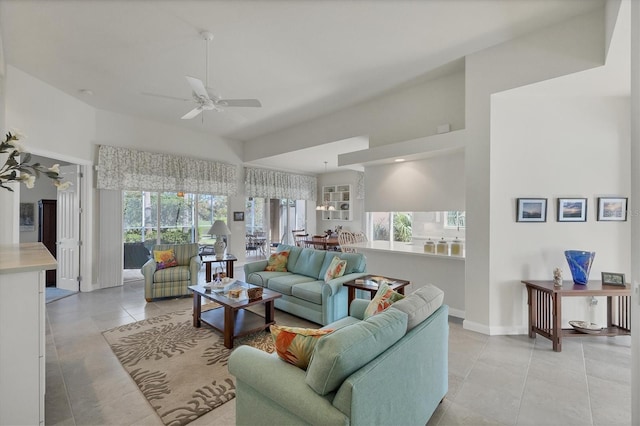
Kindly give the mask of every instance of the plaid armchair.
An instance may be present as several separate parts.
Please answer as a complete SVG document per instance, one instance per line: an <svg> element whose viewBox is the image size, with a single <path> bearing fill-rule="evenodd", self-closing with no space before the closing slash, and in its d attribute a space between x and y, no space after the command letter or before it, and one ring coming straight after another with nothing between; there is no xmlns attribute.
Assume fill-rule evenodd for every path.
<svg viewBox="0 0 640 426"><path fill-rule="evenodd" d="M145 298L148 303L157 298L190 295L189 286L198 284L198 273L201 267L201 260L199 256L199 246L196 242L192 244L159 244L153 247L151 259L142 266L141 271L145 278ZM153 251L158 250L168 250L169 248L174 250L178 266L158 270L153 255Z"/></svg>

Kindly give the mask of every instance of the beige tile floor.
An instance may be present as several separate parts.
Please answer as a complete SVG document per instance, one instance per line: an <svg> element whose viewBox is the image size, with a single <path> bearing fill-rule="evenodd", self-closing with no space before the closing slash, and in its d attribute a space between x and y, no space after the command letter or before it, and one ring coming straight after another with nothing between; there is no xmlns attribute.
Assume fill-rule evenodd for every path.
<svg viewBox="0 0 640 426"><path fill-rule="evenodd" d="M452 318L450 322L449 392L427 425L630 425L630 338L626 336L611 338L586 337L564 340L562 353L553 352L549 341L542 338L530 339L526 336L488 336L464 330L459 320ZM119 363L100 332L119 325L190 307L190 298L172 299L146 303L143 296L143 287L141 281L131 281L120 287L81 293L47 304L46 373L46 425L161 425L160 419ZM192 425L232 425L235 420L235 402L231 401L195 421ZM276 317L281 324L308 326L307 322L278 310ZM242 271L238 266L235 277L242 278Z"/></svg>

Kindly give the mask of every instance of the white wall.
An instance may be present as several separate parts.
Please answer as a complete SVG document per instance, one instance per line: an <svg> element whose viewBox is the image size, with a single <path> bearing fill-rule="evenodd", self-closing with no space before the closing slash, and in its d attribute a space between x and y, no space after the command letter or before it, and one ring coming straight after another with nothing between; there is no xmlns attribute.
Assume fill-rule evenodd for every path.
<svg viewBox="0 0 640 426"><path fill-rule="evenodd" d="M373 212L406 211L418 212L422 211L465 210L465 182L464 178L465 156L463 152L456 152L420 160L365 167L365 211Z"/></svg>
<svg viewBox="0 0 640 426"><path fill-rule="evenodd" d="M436 134L437 124L451 123L451 130L463 129L465 125L464 107L465 85L463 71L451 75L428 81L424 83L401 89L314 120L246 142L245 147L245 162L290 151L345 139L350 137L368 135L370 147L418 138L423 136Z"/></svg>
<svg viewBox="0 0 640 426"><path fill-rule="evenodd" d="M596 220L598 196L629 196L630 189L629 144L629 98L572 98L520 97L517 90L493 96L491 108L491 261L490 266L491 304L502 309L491 309L491 330L507 332L525 331L527 307L522 279L551 279L553 268L557 266L563 269L565 279L572 279L563 252L570 249L596 251L590 277L599 280L601 271L630 273L630 222L600 222ZM548 199L547 223L516 223L516 199L520 197L542 197ZM587 221L570 223L556 221L558 197L587 198ZM563 321L566 325L569 320L590 320L586 297L569 299L563 302ZM603 299L598 305L599 323L605 322L605 304Z"/></svg>

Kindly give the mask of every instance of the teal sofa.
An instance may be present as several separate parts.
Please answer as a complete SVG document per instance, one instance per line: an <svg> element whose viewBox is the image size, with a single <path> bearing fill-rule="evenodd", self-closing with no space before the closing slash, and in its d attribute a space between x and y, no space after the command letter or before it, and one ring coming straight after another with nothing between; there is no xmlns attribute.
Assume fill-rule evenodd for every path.
<svg viewBox="0 0 640 426"><path fill-rule="evenodd" d="M248 263L244 265L245 281L251 284L262 286L282 294L282 297L275 300L275 307L279 309L316 323L324 325L347 316L348 305L347 290L342 284L365 275L366 265L366 257L360 253L344 253L280 244L277 249L278 253L289 249L289 254L286 267L287 272L270 272L264 270L267 265L267 260ZM344 275L326 282L324 280L325 273L334 255L347 261Z"/></svg>
<svg viewBox="0 0 640 426"><path fill-rule="evenodd" d="M418 290L379 314L362 321L368 300L356 299L351 304L351 315L323 328L332 328L337 330L320 338L317 343L307 370L303 370L280 359L275 353L271 354L249 346L238 346L230 356L228 367L230 372L236 379L236 425L243 425L425 425L443 399L448 390L448 306L442 304L443 296L419 296L440 290L432 286L426 291ZM423 310L428 304L429 312ZM403 306L394 307L402 302Z"/></svg>

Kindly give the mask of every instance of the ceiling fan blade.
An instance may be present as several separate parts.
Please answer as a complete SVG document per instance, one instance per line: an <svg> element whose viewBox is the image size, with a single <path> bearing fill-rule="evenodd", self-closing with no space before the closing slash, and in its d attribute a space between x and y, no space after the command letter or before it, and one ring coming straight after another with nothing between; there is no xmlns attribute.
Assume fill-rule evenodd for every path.
<svg viewBox="0 0 640 426"><path fill-rule="evenodd" d="M181 119L191 119L195 117L203 111L203 108L200 106L198 106L181 117Z"/></svg>
<svg viewBox="0 0 640 426"><path fill-rule="evenodd" d="M188 76L185 76L194 93L199 97L207 99L210 99L205 87L202 81L196 78Z"/></svg>
<svg viewBox="0 0 640 426"><path fill-rule="evenodd" d="M256 99L221 99L215 104L221 106L236 107L260 107L262 106L260 101Z"/></svg>
<svg viewBox="0 0 640 426"><path fill-rule="evenodd" d="M173 100L184 101L193 101L193 99L182 98L164 95L151 93L147 92L141 92L142 95L156 97L164 98Z"/></svg>

